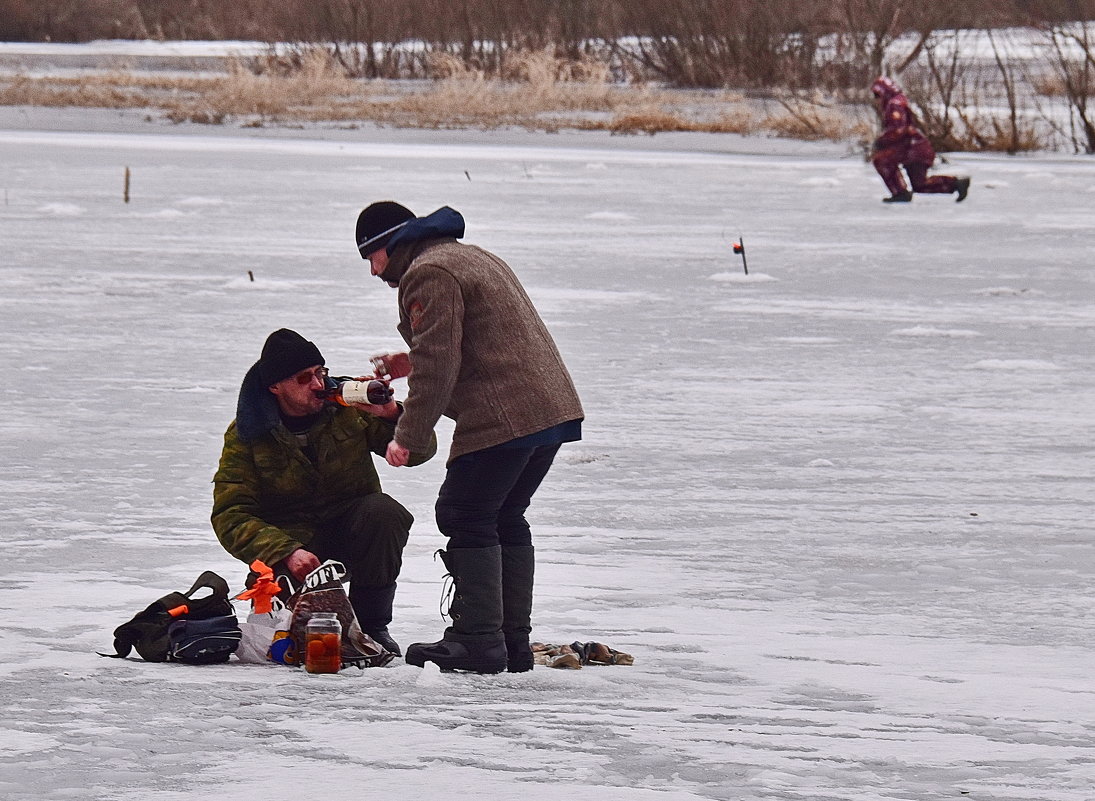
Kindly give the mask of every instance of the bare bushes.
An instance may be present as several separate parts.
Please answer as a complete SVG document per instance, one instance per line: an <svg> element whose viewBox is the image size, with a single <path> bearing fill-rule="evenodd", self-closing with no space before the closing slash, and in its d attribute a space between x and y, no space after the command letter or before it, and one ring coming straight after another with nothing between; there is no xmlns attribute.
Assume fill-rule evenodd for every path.
<svg viewBox="0 0 1095 801"><path fill-rule="evenodd" d="M333 63L337 64L346 77L372 79L417 79L438 77L430 72L431 49L420 43L353 41L334 40L329 42L299 41L270 45L264 55L252 60L250 68L260 73L274 72L289 74L300 69L303 63L317 50L325 51Z"/></svg>
<svg viewBox="0 0 1095 801"><path fill-rule="evenodd" d="M1063 22L1043 26L1043 32L1050 45L1055 80L1069 106L1069 116L1067 127L1062 123L1061 130L1069 136L1076 150L1088 153L1095 153L1095 25L1084 22Z"/></svg>
<svg viewBox="0 0 1095 801"><path fill-rule="evenodd" d="M1030 57L1038 45L1036 33L1029 30L990 31L957 31L937 32L922 41L919 58L900 79L913 105L921 125L938 151L999 151L1013 153L1051 148L1054 137L1053 115L1060 105L1046 109L1039 104L1034 80L1045 73L1044 60Z"/></svg>

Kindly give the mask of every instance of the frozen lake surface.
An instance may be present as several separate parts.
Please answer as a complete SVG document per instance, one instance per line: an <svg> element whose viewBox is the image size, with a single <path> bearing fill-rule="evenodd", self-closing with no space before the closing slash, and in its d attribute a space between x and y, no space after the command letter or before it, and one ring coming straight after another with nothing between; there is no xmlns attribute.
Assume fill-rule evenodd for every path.
<svg viewBox="0 0 1095 801"><path fill-rule="evenodd" d="M958 157L949 168L974 176L969 200L922 196L904 207L879 204L884 188L866 163L830 153L753 155L644 149L645 140L553 148L545 137L484 146L388 131L373 140L0 130L0 363L4 377L0 454L3 518L0 798L167 801L206 798L395 793L413 798L595 799L1091 801L1095 794L1092 500L1095 421L1094 162L1081 158ZM482 677L422 671L404 664L332 677L237 663L205 668L100 659L115 625L210 568L241 590L245 569L220 549L208 524L212 476L240 381L270 331L286 325L315 340L336 372L367 371L369 356L398 346L394 292L369 275L352 242L357 211L378 199L397 199L423 215L447 203L467 217L467 240L504 256L523 280L565 355L587 408L586 440L566 447L531 511L539 558L534 638L550 642L598 640L635 655L635 665ZM441 459L410 471L379 467L384 487L416 514L391 630L402 644L439 636L440 567L431 507L444 469ZM730 243L746 241L748 277ZM125 167L131 170L131 202L121 199Z"/></svg>

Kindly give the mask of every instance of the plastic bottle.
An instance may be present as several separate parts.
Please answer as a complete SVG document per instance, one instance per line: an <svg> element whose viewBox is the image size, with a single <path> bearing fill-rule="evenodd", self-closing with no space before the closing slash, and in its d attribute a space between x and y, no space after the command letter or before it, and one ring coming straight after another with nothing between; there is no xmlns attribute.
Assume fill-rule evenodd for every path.
<svg viewBox="0 0 1095 801"><path fill-rule="evenodd" d="M306 625L305 644L305 667L307 672L313 674L338 673L341 668L341 641L342 627L336 612L317 612L310 617Z"/></svg>
<svg viewBox="0 0 1095 801"><path fill-rule="evenodd" d="M393 399L394 393L385 381L373 379L368 381L340 380L336 387L326 390L318 391L317 395L322 398L345 406L355 403L364 403L378 405L385 405Z"/></svg>

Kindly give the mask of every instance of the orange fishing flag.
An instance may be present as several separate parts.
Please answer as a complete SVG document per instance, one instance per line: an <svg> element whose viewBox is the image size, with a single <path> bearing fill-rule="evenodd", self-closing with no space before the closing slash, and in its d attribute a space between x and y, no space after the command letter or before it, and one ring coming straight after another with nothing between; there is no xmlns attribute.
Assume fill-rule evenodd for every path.
<svg viewBox="0 0 1095 801"><path fill-rule="evenodd" d="M275 580L272 569L261 561L257 560L250 564L250 569L256 573L257 577L251 587L234 597L239 600L251 600L253 605L253 611L261 614L273 612L272 599L281 593L281 588Z"/></svg>

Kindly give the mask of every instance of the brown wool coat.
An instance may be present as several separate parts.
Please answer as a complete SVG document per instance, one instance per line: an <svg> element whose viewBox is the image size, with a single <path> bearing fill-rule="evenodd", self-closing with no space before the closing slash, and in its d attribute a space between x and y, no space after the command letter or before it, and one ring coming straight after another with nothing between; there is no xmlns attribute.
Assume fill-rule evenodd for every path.
<svg viewBox="0 0 1095 801"><path fill-rule="evenodd" d="M395 440L413 452L424 449L441 414L456 420L448 462L464 454L479 450L585 416L579 398L554 341L514 273L502 259L482 249L446 237L397 247L390 257L391 270L400 276L398 297L400 316L398 330L410 347L412 372L402 415L395 431Z"/></svg>

